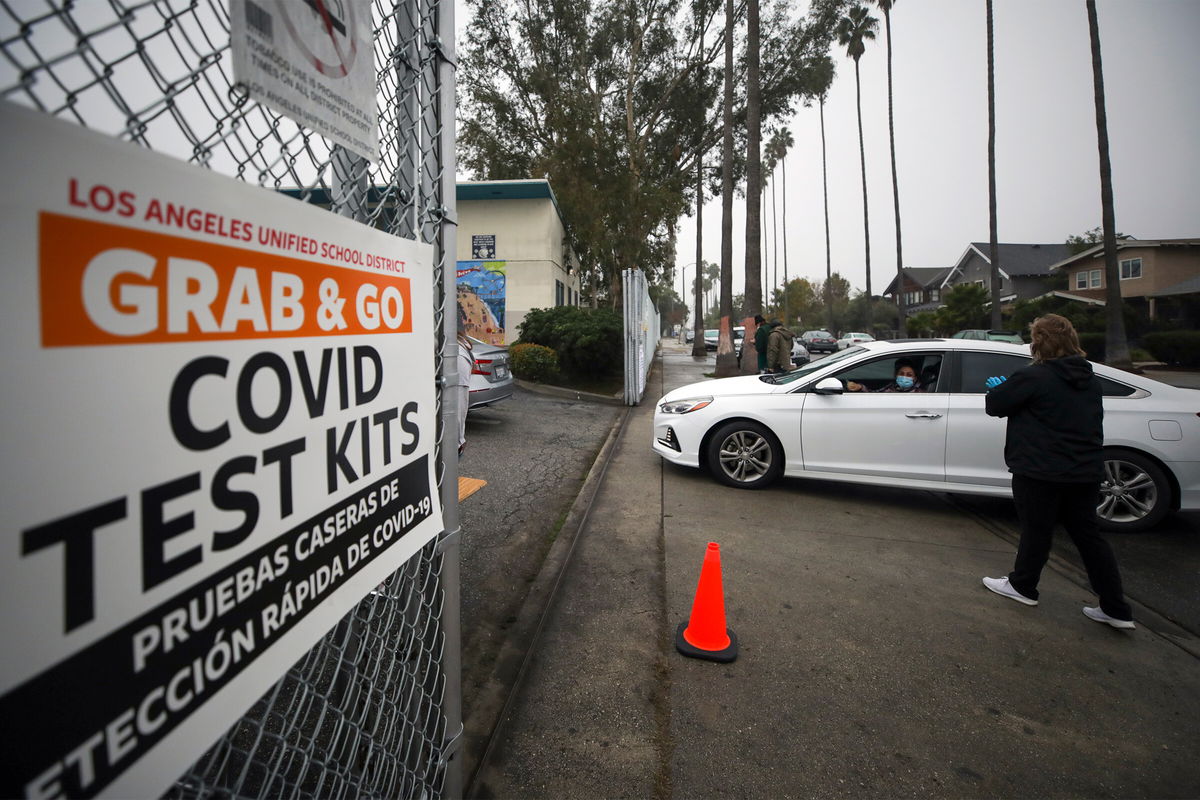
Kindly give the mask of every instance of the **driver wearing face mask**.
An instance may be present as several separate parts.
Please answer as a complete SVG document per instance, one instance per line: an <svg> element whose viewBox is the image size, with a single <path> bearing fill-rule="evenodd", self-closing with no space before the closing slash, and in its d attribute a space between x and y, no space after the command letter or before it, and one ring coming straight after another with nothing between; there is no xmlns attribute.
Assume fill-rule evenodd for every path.
<svg viewBox="0 0 1200 800"><path fill-rule="evenodd" d="M902 358L896 361L894 381L875 391L880 392L922 392L923 388L917 379L917 375L914 363L910 359ZM850 380L847 385L848 391L855 392L867 391L865 386Z"/></svg>

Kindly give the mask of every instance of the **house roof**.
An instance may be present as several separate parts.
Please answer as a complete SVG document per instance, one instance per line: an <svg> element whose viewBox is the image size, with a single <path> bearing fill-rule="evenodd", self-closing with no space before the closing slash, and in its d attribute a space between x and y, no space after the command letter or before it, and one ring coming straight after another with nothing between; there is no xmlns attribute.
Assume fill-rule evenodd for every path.
<svg viewBox="0 0 1200 800"><path fill-rule="evenodd" d="M1116 240L1117 250L1158 247L1191 247L1200 246L1200 238L1186 238L1143 240L1128 238ZM1075 254L1070 254L1059 261L1050 266L1050 270L1058 270L1076 263L1095 258L1103 258L1103 243L1099 243L1085 250Z"/></svg>
<svg viewBox="0 0 1200 800"><path fill-rule="evenodd" d="M1000 264L1000 271L1002 276L1010 279L1014 276L1043 276L1049 274L1049 266L1069 255L1070 251L1066 244L1023 243L998 243L997 247ZM972 254L976 254L986 263L990 264L990 242L972 242L966 248L958 260L942 279L941 286L945 287L960 270Z"/></svg>
<svg viewBox="0 0 1200 800"><path fill-rule="evenodd" d="M1200 293L1200 275L1198 275L1179 283L1152 293L1148 296L1155 297L1160 297L1196 293Z"/></svg>
<svg viewBox="0 0 1200 800"><path fill-rule="evenodd" d="M952 268L946 267L904 267L903 273L925 289L938 285L943 277ZM893 277L887 288L883 291L883 295L892 294L896 289L897 278Z"/></svg>
<svg viewBox="0 0 1200 800"><path fill-rule="evenodd" d="M550 199L561 222L566 229L566 222L556 197L547 179L521 179L517 180L463 181L456 184L456 201L485 200Z"/></svg>

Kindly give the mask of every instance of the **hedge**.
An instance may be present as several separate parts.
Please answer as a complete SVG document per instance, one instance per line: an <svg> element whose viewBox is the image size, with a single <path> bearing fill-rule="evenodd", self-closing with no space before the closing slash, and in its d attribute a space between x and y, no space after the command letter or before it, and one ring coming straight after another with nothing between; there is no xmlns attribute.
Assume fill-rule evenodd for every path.
<svg viewBox="0 0 1200 800"><path fill-rule="evenodd" d="M1188 367L1200 367L1200 331L1183 331L1157 332L1145 334L1142 338L1142 345L1157 360L1169 365Z"/></svg>
<svg viewBox="0 0 1200 800"><path fill-rule="evenodd" d="M514 376L523 380L527 380L537 383L545 383L550 381L557 375L559 370L557 354L551 348L531 343L517 343L509 347L510 367Z"/></svg>
<svg viewBox="0 0 1200 800"><path fill-rule="evenodd" d="M557 353L559 366L563 372L572 377L593 377L615 374L623 370L623 321L620 312L602 308L592 309L573 306L562 306L554 308L530 310L518 327L520 343L532 343L551 348Z"/></svg>

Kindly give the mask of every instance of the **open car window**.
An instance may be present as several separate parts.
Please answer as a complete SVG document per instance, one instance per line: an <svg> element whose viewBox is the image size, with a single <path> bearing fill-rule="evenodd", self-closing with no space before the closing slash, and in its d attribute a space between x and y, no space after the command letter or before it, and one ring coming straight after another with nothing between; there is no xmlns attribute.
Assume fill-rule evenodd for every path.
<svg viewBox="0 0 1200 800"><path fill-rule="evenodd" d="M845 386L851 381L862 384L868 393L880 391L893 383L898 361L906 360L912 363L918 377L918 386L922 392L946 391L941 384L941 369L944 357L938 353L906 353L901 356L886 356L853 366L834 374Z"/></svg>

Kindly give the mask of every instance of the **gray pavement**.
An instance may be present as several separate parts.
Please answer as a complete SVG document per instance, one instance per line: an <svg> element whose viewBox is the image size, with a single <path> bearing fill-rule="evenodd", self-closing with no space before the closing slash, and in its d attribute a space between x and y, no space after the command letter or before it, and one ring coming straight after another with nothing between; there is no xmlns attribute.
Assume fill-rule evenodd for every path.
<svg viewBox="0 0 1200 800"><path fill-rule="evenodd" d="M724 488L702 473L666 465L649 449L653 400L667 389L698 379L713 367L668 341L644 403L632 411L579 535L516 694L475 784L477 796L503 798L692 797L1200 797L1195 745L1200 739L1200 667L1191 635L1137 606L1138 631L1123 634L1085 619L1079 608L1094 601L1080 572L1056 559L1044 574L1039 607L1024 607L985 591L979 578L1008 571L1013 546L937 494L788 479L761 493ZM689 614L706 542L720 542L727 621L742 642L739 660L726 665L686 659L673 650L674 627Z"/></svg>

